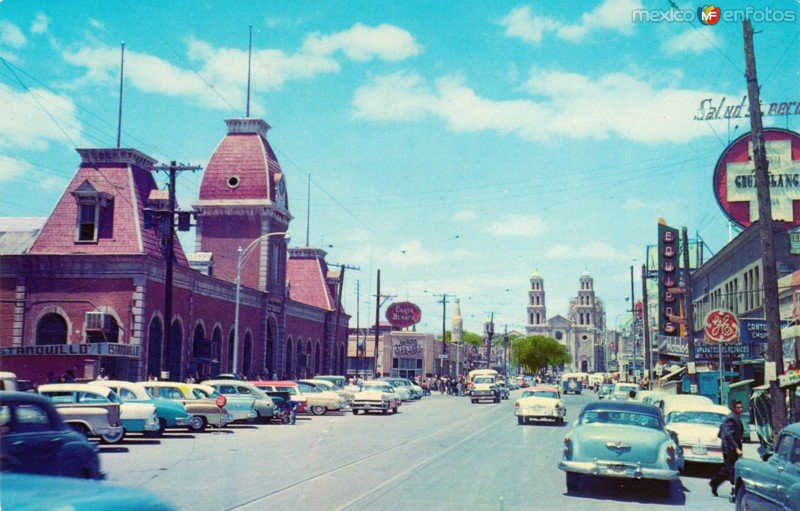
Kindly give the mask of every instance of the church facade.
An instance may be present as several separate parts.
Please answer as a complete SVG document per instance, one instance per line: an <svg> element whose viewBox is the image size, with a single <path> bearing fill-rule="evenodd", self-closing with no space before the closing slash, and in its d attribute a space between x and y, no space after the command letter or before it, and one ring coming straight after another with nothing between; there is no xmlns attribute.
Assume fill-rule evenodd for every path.
<svg viewBox="0 0 800 511"><path fill-rule="evenodd" d="M530 278L530 289L528 295L526 335L544 335L554 338L566 347L572 358L570 370L585 372L605 371L604 345L604 333L606 325L605 310L602 300L595 295L593 279L587 272L580 276L577 294L570 303L569 310L565 315L547 316L546 295L543 276L536 270Z"/></svg>

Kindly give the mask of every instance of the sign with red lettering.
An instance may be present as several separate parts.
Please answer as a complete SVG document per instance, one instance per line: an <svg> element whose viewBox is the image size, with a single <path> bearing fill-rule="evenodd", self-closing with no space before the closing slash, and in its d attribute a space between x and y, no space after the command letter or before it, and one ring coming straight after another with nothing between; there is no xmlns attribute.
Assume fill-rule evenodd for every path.
<svg viewBox="0 0 800 511"><path fill-rule="evenodd" d="M385 314L386 318L391 325L398 328L405 328L419 323L421 319L421 309L416 305L409 302L398 302L390 305Z"/></svg>
<svg viewBox="0 0 800 511"><path fill-rule="evenodd" d="M768 181L772 206L772 216L778 229L787 230L800 226L800 135L789 130L777 128L764 128L764 134L766 157L768 164ZM749 133L736 139L724 151L717 162L713 178L713 190L718 204L731 221L745 229L759 218L754 166L752 137Z"/></svg>
<svg viewBox="0 0 800 511"><path fill-rule="evenodd" d="M705 318L704 325L704 336L707 341L711 341L719 343L729 343L739 340L739 326L737 318L732 312L722 309L715 309L708 313Z"/></svg>

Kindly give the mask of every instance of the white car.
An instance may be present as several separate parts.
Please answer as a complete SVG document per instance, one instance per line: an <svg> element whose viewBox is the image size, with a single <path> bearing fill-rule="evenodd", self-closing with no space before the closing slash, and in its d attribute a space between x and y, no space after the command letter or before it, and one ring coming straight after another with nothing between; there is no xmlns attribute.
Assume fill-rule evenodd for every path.
<svg viewBox="0 0 800 511"><path fill-rule="evenodd" d="M300 383L304 383L314 385L322 390L336 393L345 401L349 404L353 400L355 392L353 391L337 387L335 384L327 380L319 379L302 379L297 381Z"/></svg>
<svg viewBox="0 0 800 511"><path fill-rule="evenodd" d="M396 413L401 403L395 388L387 381L367 380L361 385L360 389L355 395L352 405L353 414L357 415L360 410L366 413L370 411L379 411L386 415L390 412Z"/></svg>
<svg viewBox="0 0 800 511"><path fill-rule="evenodd" d="M663 414L666 428L678 435L678 443L682 449L685 461L698 463L719 464L723 463L721 440L718 436L720 426L730 412L728 408L719 405L706 403L691 396L676 395L663 398Z"/></svg>
<svg viewBox="0 0 800 511"><path fill-rule="evenodd" d="M234 422L239 421L253 422L258 416L255 407L255 398L251 396L241 395L225 395L226 401L225 408L232 417ZM212 386L203 384L187 384L198 398L206 398L214 400L221 394Z"/></svg>
<svg viewBox="0 0 800 511"><path fill-rule="evenodd" d="M408 385L404 379L391 377L383 377L378 379L380 381L384 381L392 385L402 401L406 402L416 398L415 394L411 386L409 381ZM421 391L420 396L421 398Z"/></svg>
<svg viewBox="0 0 800 511"><path fill-rule="evenodd" d="M515 414L518 420L518 424L522 425L534 419L546 419L553 420L559 425L563 423L566 412L566 408L563 401L556 391L547 389L538 389L534 388L529 391L529 396L518 399L515 403Z"/></svg>
<svg viewBox="0 0 800 511"><path fill-rule="evenodd" d="M322 415L329 411L341 411L346 409L350 405L345 397L338 392L325 390L321 387L314 384L302 382L297 383L300 392L306 396L308 410L314 415Z"/></svg>
<svg viewBox="0 0 800 511"><path fill-rule="evenodd" d="M614 386L613 390L609 399L612 400L618 400L622 401L627 400L635 400L640 388L636 383L616 382ZM631 397L631 392L633 392L633 397Z"/></svg>

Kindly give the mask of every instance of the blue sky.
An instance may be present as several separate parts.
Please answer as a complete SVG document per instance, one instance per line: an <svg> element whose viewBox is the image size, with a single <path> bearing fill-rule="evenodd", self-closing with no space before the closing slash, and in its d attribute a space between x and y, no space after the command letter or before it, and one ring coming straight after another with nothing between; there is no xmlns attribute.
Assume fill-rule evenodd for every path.
<svg viewBox="0 0 800 511"><path fill-rule="evenodd" d="M360 266L360 271L349 271L345 294L346 309L356 316L355 281L360 280L362 325L374 318L374 270L382 269L382 290L421 305L424 331L441 329L441 308L433 294L460 296L466 329L481 332L484 319L494 310L497 324L523 328L529 276L536 267L544 275L549 315L565 314L584 270L592 273L610 325L629 307L629 267L642 265L645 245L655 242L657 217L698 232L714 252L726 244L729 227L710 190L713 167L727 140L749 130L747 122L693 121L702 98L740 98L745 92L741 23L633 23L633 9L669 9L667 1L627 0L596 2L505 2L351 1L332 4L303 1L248 2L186 1L39 2L2 0L0 8L0 90L0 216L48 216L80 160L73 147L113 147L116 135L119 43L126 42L125 99L122 142L164 162L175 160L204 165L225 133L224 118L244 116L248 24L253 26L253 117L265 118L272 127L268 137L288 178L292 245L305 245L307 175L312 174L310 245L326 248L329 261ZM763 101L800 101L800 23L755 22L757 62ZM177 189L184 208L196 198L201 176L184 174ZM798 130L799 117L767 118L764 123ZM798 1L768 2L772 10L800 10ZM716 4L725 11L748 7L743 1ZM677 1L680 8L694 11L700 4ZM182 237L189 252L194 236Z"/></svg>

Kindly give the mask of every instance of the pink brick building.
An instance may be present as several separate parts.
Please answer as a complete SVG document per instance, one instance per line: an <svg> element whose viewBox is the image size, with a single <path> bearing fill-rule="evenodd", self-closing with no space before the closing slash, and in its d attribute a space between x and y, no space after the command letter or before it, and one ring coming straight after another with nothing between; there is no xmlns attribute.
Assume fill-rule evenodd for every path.
<svg viewBox="0 0 800 511"><path fill-rule="evenodd" d="M285 234L291 221L284 174L266 138L269 127L262 119L227 119L228 131L209 161L194 208L197 223L196 252L190 259L202 262L203 272L192 268L176 237L172 310L169 332L164 336L165 252L166 231L146 219L145 210L163 207L163 191L158 190L153 176L155 160L133 149L80 149L81 163L72 181L30 246L0 256L0 368L17 373L20 378L41 382L70 370L78 377L94 378L100 366L117 377L136 380L168 372L170 380L184 379L189 372L207 377L222 372L240 372L254 376L274 373L301 376L324 373L345 374L348 316L341 308L342 273L328 270L324 251L310 248L287 248ZM252 245L242 266L237 367L233 368L235 289L238 248Z"/></svg>

